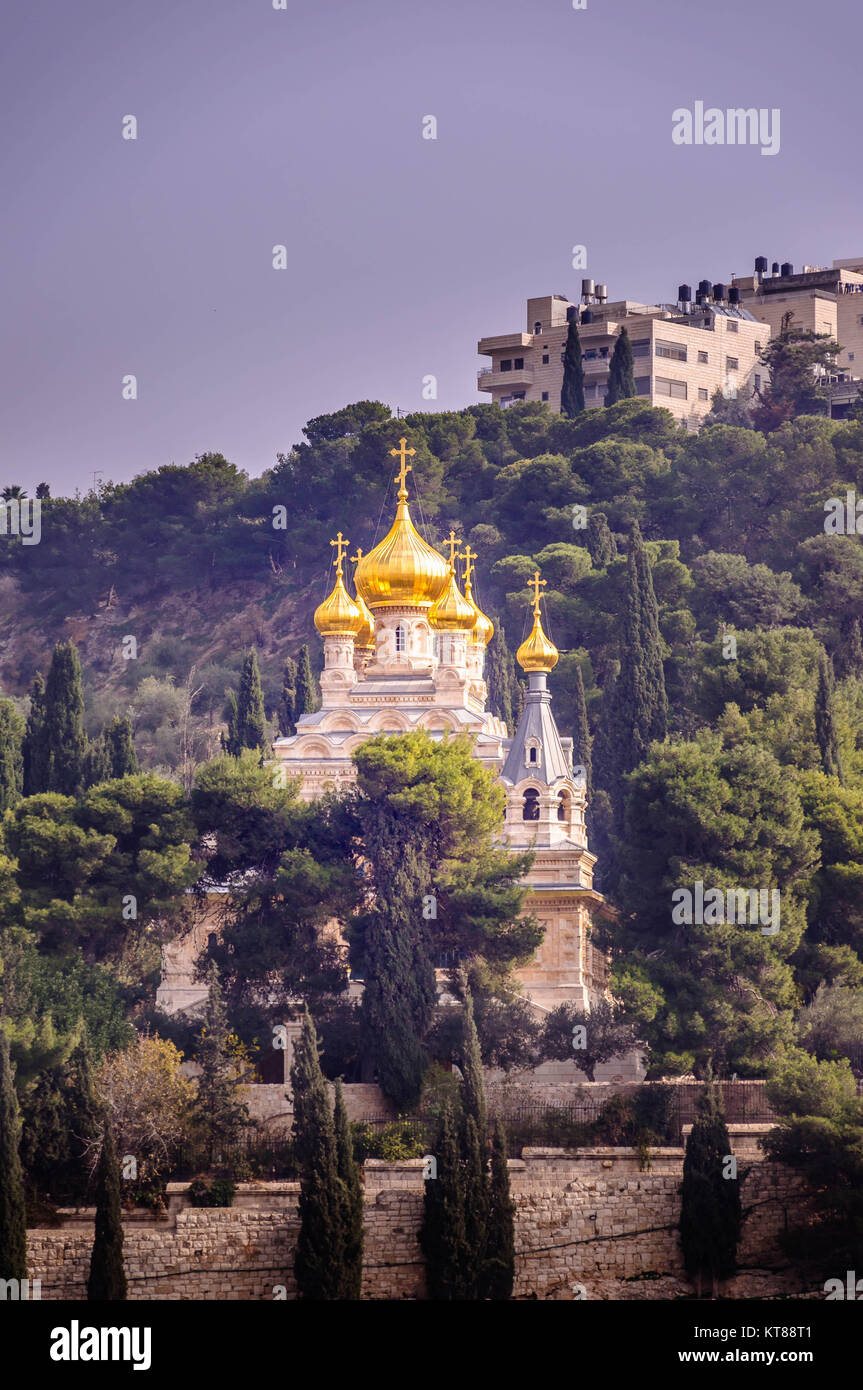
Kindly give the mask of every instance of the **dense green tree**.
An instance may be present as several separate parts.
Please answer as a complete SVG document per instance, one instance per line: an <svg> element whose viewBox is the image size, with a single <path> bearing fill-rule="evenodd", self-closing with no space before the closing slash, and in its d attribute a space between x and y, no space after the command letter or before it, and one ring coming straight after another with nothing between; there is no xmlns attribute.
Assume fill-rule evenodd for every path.
<svg viewBox="0 0 863 1390"><path fill-rule="evenodd" d="M506 1139L502 1121L499 1117L494 1125L488 1198L489 1213L486 1240L485 1296L496 1301L511 1299L515 1273L514 1209L510 1194Z"/></svg>
<svg viewBox="0 0 863 1390"><path fill-rule="evenodd" d="M320 1068L317 1036L309 1014L305 1010L300 1037L295 1044L291 1075L291 1088L294 1105L294 1141L301 1182L299 1205L300 1226L294 1264L300 1298L306 1300L337 1300L347 1296L345 1290L352 1285L354 1265L346 1269L346 1235L345 1216L347 1196L338 1171L337 1141L327 1086Z"/></svg>
<svg viewBox="0 0 863 1390"><path fill-rule="evenodd" d="M44 721L48 753L47 790L65 795L76 795L80 790L83 782L86 739L84 728L84 705L80 664L76 645L71 642L63 642L55 646L45 685Z"/></svg>
<svg viewBox="0 0 863 1390"><path fill-rule="evenodd" d="M284 662L282 678L282 694L279 715L279 729L282 736L288 737L296 733L298 665L291 657L286 657Z"/></svg>
<svg viewBox="0 0 863 1390"><path fill-rule="evenodd" d="M35 1195L46 1195L60 1202L84 1202L89 1180L86 1157L97 1140L102 1128L101 1106L96 1092L91 1051L85 1037L63 1066L41 1071L25 1092L22 1105L21 1157L29 1190Z"/></svg>
<svg viewBox="0 0 863 1390"><path fill-rule="evenodd" d="M836 723L835 702L835 684L833 662L823 651L819 656L818 685L815 704L815 719L816 735L821 755L821 764L826 775L837 778L842 785L845 781Z"/></svg>
<svg viewBox="0 0 863 1390"><path fill-rule="evenodd" d="M30 691L30 707L22 749L23 777L23 795L28 796L48 790L49 751L45 721L45 682L41 673L37 673L33 680Z"/></svg>
<svg viewBox="0 0 863 1390"><path fill-rule="evenodd" d="M589 1012L568 1003L559 1004L546 1016L539 1052L544 1058L557 1060L574 1061L591 1083L595 1081L595 1070L598 1065L625 1055L634 1047L637 1041L637 1033L632 1024L626 1020L620 1007L605 1000L599 1000Z"/></svg>
<svg viewBox="0 0 863 1390"><path fill-rule="evenodd" d="M316 680L312 672L310 654L308 645L304 644L300 650L296 681L296 693L294 709L294 720L298 719L300 715L314 712L319 706L320 699Z"/></svg>
<svg viewBox="0 0 863 1390"><path fill-rule="evenodd" d="M578 774L584 787L589 811L593 799L592 738L589 725L583 679L580 665L576 663L574 673L574 709L575 717L573 731L573 763L574 767L583 769L583 774Z"/></svg>
<svg viewBox="0 0 863 1390"><path fill-rule="evenodd" d="M364 1226L364 1211L363 1188L359 1168L355 1159L341 1080L337 1079L335 1086L334 1109L334 1124L337 1172L342 1185L342 1220L344 1231L343 1285L340 1297L357 1301L361 1297Z"/></svg>
<svg viewBox="0 0 863 1390"><path fill-rule="evenodd" d="M124 1235L122 1222L120 1188L121 1177L112 1128L106 1119L104 1126L101 1149L96 1174L96 1213L94 1237L87 1288L88 1301L121 1301L127 1299L127 1286L123 1258Z"/></svg>
<svg viewBox="0 0 863 1390"><path fill-rule="evenodd" d="M826 383L819 378L819 372L825 376L836 367L836 359L841 350L837 342L813 331L792 327L793 314L784 317L780 332L772 337L760 359L769 371L769 381L759 394L759 401L753 416L756 429L766 433L774 430L795 416L826 413Z"/></svg>
<svg viewBox="0 0 863 1390"><path fill-rule="evenodd" d="M701 1298L704 1282L709 1280L713 1297L717 1296L719 1282L734 1273L742 1220L740 1185L735 1163L729 1163L732 1153L729 1135L722 1110L718 1086L708 1082L700 1098L696 1117L687 1139L684 1158L680 1225L681 1243L687 1274L695 1281L697 1296Z"/></svg>
<svg viewBox="0 0 863 1390"><path fill-rule="evenodd" d="M444 1104L433 1151L435 1164L425 1182L424 1191L424 1214L420 1234L420 1244L426 1263L426 1278L429 1298L438 1301L462 1300L468 1296L465 1286L464 1267L471 1260L465 1223L464 1185L455 1118L451 1104Z"/></svg>
<svg viewBox="0 0 863 1390"><path fill-rule="evenodd" d="M617 547L609 527L606 515L599 511L591 511L588 518L585 542L593 563L597 569L605 568L617 557Z"/></svg>
<svg viewBox="0 0 863 1390"><path fill-rule="evenodd" d="M622 327L617 337L610 364L607 388L604 404L609 407L626 398L636 396L632 347L626 327Z"/></svg>
<svg viewBox="0 0 863 1390"><path fill-rule="evenodd" d="M563 360L563 377L560 408L562 415L572 418L585 410L584 387L584 373L581 348L576 315L574 313L569 322Z"/></svg>
<svg viewBox="0 0 863 1390"><path fill-rule="evenodd" d="M23 1279L27 1277L26 1258L26 1219L24 1185L19 1151L20 1135L20 1115L13 1081L8 1036L0 1025L0 1279Z"/></svg>
<svg viewBox="0 0 863 1390"><path fill-rule="evenodd" d="M115 779L136 774L140 771L135 748L131 719L127 716L116 716L106 731L109 747L111 763L110 776Z"/></svg>
<svg viewBox="0 0 863 1390"><path fill-rule="evenodd" d="M88 738L83 761L82 780L82 786L88 789L110 779L112 775L111 756L111 751L105 732L103 731L94 738Z"/></svg>
<svg viewBox="0 0 863 1390"><path fill-rule="evenodd" d="M514 734L515 726L513 708L517 687L517 680L514 658L506 642L500 619L496 616L493 620L495 630L486 650L485 677L488 689L487 707L504 722L510 735Z"/></svg>
<svg viewBox="0 0 863 1390"><path fill-rule="evenodd" d="M241 1097L240 1083L247 1078L238 1055L237 1042L230 1029L216 962L211 962L207 979L208 994L195 1055L199 1070L193 1116L196 1128L205 1141L212 1160L221 1148L233 1144L249 1122L248 1107Z"/></svg>
<svg viewBox="0 0 863 1390"><path fill-rule="evenodd" d="M244 748L264 750L266 725L262 690L256 651L253 647L244 659L240 675L239 690L230 706L227 736L225 742L226 751L236 757Z"/></svg>
<svg viewBox="0 0 863 1390"><path fill-rule="evenodd" d="M20 800L23 788L23 743L25 732L25 722L19 714L10 700L0 698L0 813L4 812Z"/></svg>

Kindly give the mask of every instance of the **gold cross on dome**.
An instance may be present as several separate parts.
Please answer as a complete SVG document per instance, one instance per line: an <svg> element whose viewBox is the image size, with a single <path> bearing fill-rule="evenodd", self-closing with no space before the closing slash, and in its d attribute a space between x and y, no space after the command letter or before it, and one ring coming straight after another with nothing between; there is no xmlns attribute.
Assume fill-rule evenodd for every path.
<svg viewBox="0 0 863 1390"><path fill-rule="evenodd" d="M414 456L417 451L413 448L407 448L406 437L401 437L399 449L390 449L391 456L400 458L400 474L393 480L399 483L399 501L407 500L406 484L406 473L412 470L412 465L406 463L406 456Z"/></svg>
<svg viewBox="0 0 863 1390"><path fill-rule="evenodd" d="M456 537L453 528L448 536L444 541L444 545L449 547L450 552L449 559L450 568L454 569L457 548L461 541Z"/></svg>
<svg viewBox="0 0 863 1390"><path fill-rule="evenodd" d="M475 567L471 562L477 558L477 553L472 551L468 543L461 556L465 563L465 569L463 578L466 588L470 588L471 582L471 576Z"/></svg>
<svg viewBox="0 0 863 1390"><path fill-rule="evenodd" d="M340 530L335 540L330 540L330 545L335 546L337 552L334 561L337 567L337 577L342 578L342 557L343 551L349 548L349 541L343 538Z"/></svg>
<svg viewBox="0 0 863 1390"><path fill-rule="evenodd" d="M541 579L538 569L534 574L533 578L529 583L534 589L534 616L540 616L539 609L540 587L546 585L547 581Z"/></svg>
<svg viewBox="0 0 863 1390"><path fill-rule="evenodd" d="M357 547L357 552L355 556L349 558L350 562L358 564L361 560L363 556L363 550L359 547Z"/></svg>

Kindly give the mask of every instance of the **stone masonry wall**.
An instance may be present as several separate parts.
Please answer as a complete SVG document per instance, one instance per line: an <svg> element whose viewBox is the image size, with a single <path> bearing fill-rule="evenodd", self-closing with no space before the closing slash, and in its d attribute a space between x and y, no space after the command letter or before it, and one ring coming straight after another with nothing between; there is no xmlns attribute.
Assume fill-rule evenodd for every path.
<svg viewBox="0 0 863 1390"><path fill-rule="evenodd" d="M641 1170L636 1150L613 1148L584 1150L526 1149L521 1160L510 1160L512 1194L516 1209L516 1298L544 1300L591 1299L667 1299L688 1292L677 1233L683 1149L660 1149L651 1152L649 1169ZM243 1183L231 1209L196 1209L188 1205L184 1184L171 1185L168 1218L133 1215L125 1220L125 1256L130 1299L253 1300L296 1296L291 1264L298 1228L296 1182ZM729 1126L741 1169L743 1206L749 1209L739 1254L740 1273L726 1286L726 1296L755 1298L811 1293L777 1247L777 1237L789 1217L794 1221L805 1204L805 1185L797 1175L761 1160L756 1143L766 1126ZM365 1163L365 1250L363 1298L383 1300L424 1298L426 1289L418 1235L422 1214L422 1159L391 1163L371 1159ZM93 1211L67 1212L58 1228L28 1230L29 1275L42 1280L42 1298L84 1298L92 1239Z"/></svg>

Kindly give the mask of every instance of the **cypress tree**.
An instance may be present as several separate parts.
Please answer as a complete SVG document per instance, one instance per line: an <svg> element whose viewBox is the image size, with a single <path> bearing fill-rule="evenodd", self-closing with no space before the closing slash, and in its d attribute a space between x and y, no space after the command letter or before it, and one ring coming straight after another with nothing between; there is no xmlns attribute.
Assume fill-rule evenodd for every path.
<svg viewBox="0 0 863 1390"><path fill-rule="evenodd" d="M128 1296L123 1261L123 1248L124 1236L121 1215L120 1172L113 1133L108 1119L104 1122L103 1139L96 1177L96 1210L95 1233L87 1289L88 1301L122 1301Z"/></svg>
<svg viewBox="0 0 863 1390"><path fill-rule="evenodd" d="M488 689L487 705L491 712L503 721L510 735L514 733L515 725L514 721L513 698L516 691L516 678L514 658L507 644L499 618L494 616L494 632L487 649L485 676Z"/></svg>
<svg viewBox="0 0 863 1390"><path fill-rule="evenodd" d="M234 1143L248 1121L248 1108L239 1096L237 1069L228 1022L226 1006L216 963L211 960L208 972L208 994L194 1060L200 1065L194 1109L195 1119L208 1144L211 1162L220 1146Z"/></svg>
<svg viewBox="0 0 863 1390"><path fill-rule="evenodd" d="M76 646L70 641L57 644L54 651L45 686L45 731L48 749L48 769L47 790L71 796L77 795L82 788L86 745L84 726L84 705L80 664Z"/></svg>
<svg viewBox="0 0 863 1390"><path fill-rule="evenodd" d="M464 1185L452 1106L448 1101L442 1111L434 1152L436 1163L436 1175L426 1179L424 1189L424 1215L420 1235L420 1245L426 1261L427 1288L430 1300L457 1301L465 1297L463 1272L469 1256L464 1213Z"/></svg>
<svg viewBox="0 0 863 1390"><path fill-rule="evenodd" d="M317 1034L306 1008L303 1018L301 1034L295 1045L291 1074L291 1085L294 1108L294 1142L301 1178L299 1206L300 1228L295 1254L294 1266L300 1298L306 1300L336 1300L343 1297L346 1284L350 1282L345 1265L345 1192L338 1173L336 1137L327 1086L320 1067Z"/></svg>
<svg viewBox="0 0 863 1390"><path fill-rule="evenodd" d="M584 767L584 785L588 818L593 798L592 742L589 725L583 679L580 665L576 663L575 670L575 715L573 765Z"/></svg>
<svg viewBox="0 0 863 1390"><path fill-rule="evenodd" d="M561 414L571 418L585 410L584 385L584 374L580 341L576 316L574 314L569 322L563 362L563 379L561 397Z"/></svg>
<svg viewBox="0 0 863 1390"><path fill-rule="evenodd" d="M371 809L364 838L366 856L375 864L378 885L365 934L364 989L360 1015L364 1052L376 1068L379 1085L399 1110L408 1109L418 1098L429 1059L425 1040L432 1021L437 997L436 979L419 903L428 889L429 877L415 845L398 837L393 809L383 804Z"/></svg>
<svg viewBox="0 0 863 1390"><path fill-rule="evenodd" d="M604 403L607 408L622 399L636 396L632 348L626 327L620 329L610 363L607 390Z"/></svg>
<svg viewBox="0 0 863 1390"><path fill-rule="evenodd" d="M296 734L298 665L292 658L287 657L284 662L282 686L282 695L279 725L281 734L286 737Z"/></svg>
<svg viewBox="0 0 863 1390"><path fill-rule="evenodd" d="M836 776L843 786L845 781L835 717L835 686L833 662L822 649L819 658L818 684L815 702L815 715L816 735L821 755L822 768L828 776Z"/></svg>
<svg viewBox="0 0 863 1390"><path fill-rule="evenodd" d="M107 731L111 765L111 777L118 778L138 774L139 766L134 742L131 718L116 716Z"/></svg>
<svg viewBox="0 0 863 1390"><path fill-rule="evenodd" d="M487 1138L487 1112L481 1054L474 1013L471 991L464 971L459 971L459 984L463 999L461 1060L463 1081L463 1108L466 1116L472 1116L475 1122L480 1143L484 1151Z"/></svg>
<svg viewBox="0 0 863 1390"><path fill-rule="evenodd" d="M602 569L606 568L617 556L617 547L613 536L609 528L606 515L600 512L591 512L588 518L586 541L586 547L589 551L594 567Z"/></svg>
<svg viewBox="0 0 863 1390"><path fill-rule="evenodd" d="M238 703L236 694L233 689L229 689L227 695L227 711L226 715L227 731L222 734L221 743L224 751L234 757L239 757L242 746L240 740Z"/></svg>
<svg viewBox="0 0 863 1390"><path fill-rule="evenodd" d="M499 1117L494 1126L488 1200L489 1211L486 1238L484 1296L492 1300L507 1300L511 1298L515 1271L514 1209L510 1194L505 1132Z"/></svg>
<svg viewBox="0 0 863 1390"><path fill-rule="evenodd" d="M696 1284L697 1296L701 1297L704 1280L710 1278L713 1297L717 1294L718 1282L734 1273L742 1219L739 1181L737 1177L723 1176L729 1170L725 1162L731 1155L730 1141L721 1106L721 1099L714 1083L709 1081L700 1099L696 1118L687 1140L684 1160L680 1225L681 1242L686 1270Z"/></svg>
<svg viewBox="0 0 863 1390"><path fill-rule="evenodd" d="M30 693L30 710L28 715L22 752L23 768L23 795L29 796L48 791L49 753L45 717L45 682L41 673L37 673L32 683Z"/></svg>
<svg viewBox="0 0 863 1390"><path fill-rule="evenodd" d="M104 730L96 738L88 739L84 756L82 777L83 781L83 787L87 789L111 779L112 774L110 746Z"/></svg>
<svg viewBox="0 0 863 1390"><path fill-rule="evenodd" d="M247 655L242 666L237 701L236 729L239 748L264 749L266 724L262 689L256 652L253 647Z"/></svg>
<svg viewBox="0 0 863 1390"><path fill-rule="evenodd" d="M489 1215L488 1186L485 1145L481 1143L478 1127L473 1114L465 1113L462 1121L461 1144L461 1161L463 1173L463 1195L466 1254L462 1278L462 1298L476 1300L484 1296L486 1266L487 1228Z"/></svg>
<svg viewBox="0 0 863 1390"><path fill-rule="evenodd" d="M0 815L15 805L22 795L23 783L23 743L25 728L25 723L9 699L0 699Z"/></svg>
<svg viewBox="0 0 863 1390"><path fill-rule="evenodd" d="M646 685L651 714L647 732L647 742L664 739L667 733L668 711L662 654L663 647L659 624L659 610L653 586L651 570L646 549L637 522L632 529L632 544L634 548L639 589L640 644L643 657Z"/></svg>
<svg viewBox="0 0 863 1390"><path fill-rule="evenodd" d="M20 1134L20 1116L13 1080L8 1036L0 1026L0 1278L22 1280L27 1277L26 1260L26 1220L24 1184L19 1150Z"/></svg>
<svg viewBox="0 0 863 1390"><path fill-rule="evenodd" d="M364 1206L361 1176L354 1155L341 1080L335 1082L334 1121L337 1172L342 1184L342 1216L344 1247L343 1273L344 1277L340 1298L348 1300L357 1300L361 1298Z"/></svg>
<svg viewBox="0 0 863 1390"><path fill-rule="evenodd" d="M295 720L299 718L302 714L314 712L318 707L319 701L317 684L312 671L308 644L304 644L300 652L296 683Z"/></svg>

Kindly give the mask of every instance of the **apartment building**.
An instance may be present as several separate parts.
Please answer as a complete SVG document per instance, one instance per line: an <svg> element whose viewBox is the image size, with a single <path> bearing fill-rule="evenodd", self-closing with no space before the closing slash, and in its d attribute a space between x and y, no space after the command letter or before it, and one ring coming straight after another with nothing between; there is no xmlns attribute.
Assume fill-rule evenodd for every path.
<svg viewBox="0 0 863 1390"><path fill-rule="evenodd" d="M740 295L720 285L711 288L711 295L694 298L688 286L680 286L678 304L648 305L628 300L608 302L606 287L584 279L580 305L559 294L527 300L526 332L481 338L478 353L491 358L491 366L478 372L478 390L490 393L492 401L506 407L517 401L543 401L559 411L563 372L562 359L570 318L577 317L583 356L586 408L602 406L606 392L610 361L620 329L625 325L632 343L637 393L653 405L667 408L690 429L697 429L710 409L716 388L732 393L744 386L758 390L763 382L759 357L770 336L770 329L739 303Z"/></svg>
<svg viewBox="0 0 863 1390"><path fill-rule="evenodd" d="M731 278L731 286L739 291L740 303L760 322L769 325L774 335L780 331L785 313L793 313L793 326L834 338L844 348L837 361L840 378L845 380L863 377L863 256L834 261L831 267L804 266L796 275L792 263L773 263L769 273L767 257L757 257L753 276Z"/></svg>

